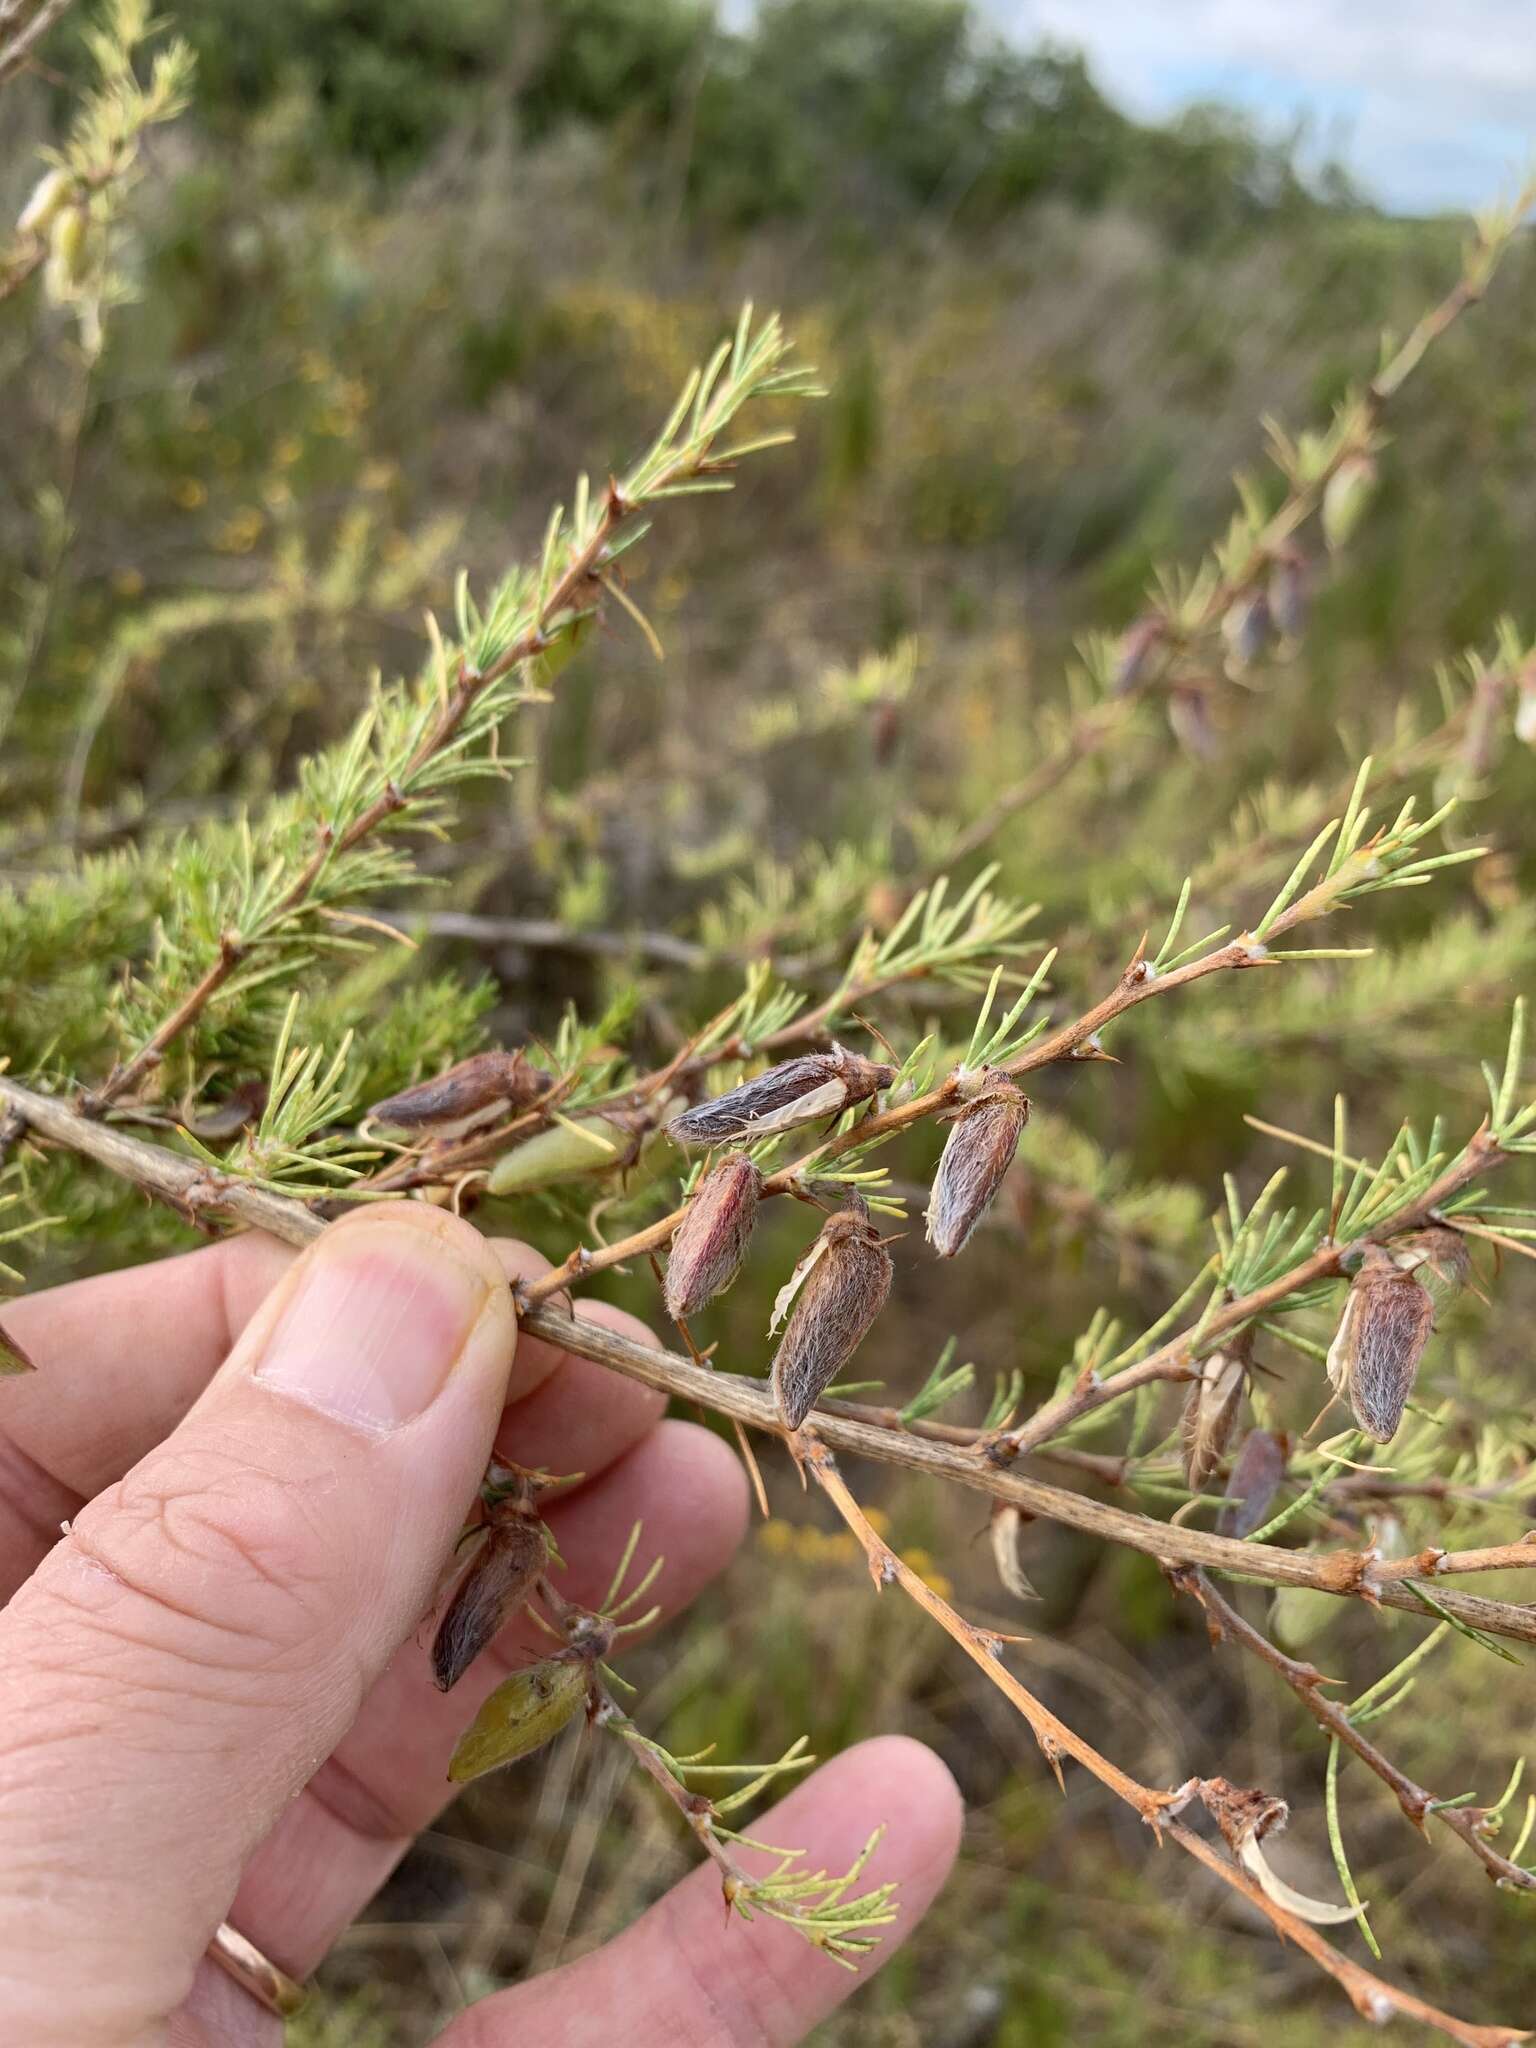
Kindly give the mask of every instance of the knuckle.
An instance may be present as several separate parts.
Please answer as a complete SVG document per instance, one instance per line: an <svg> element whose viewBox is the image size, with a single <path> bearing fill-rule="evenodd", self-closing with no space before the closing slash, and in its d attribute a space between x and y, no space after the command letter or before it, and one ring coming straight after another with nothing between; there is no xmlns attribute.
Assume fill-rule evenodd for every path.
<svg viewBox="0 0 1536 2048"><path fill-rule="evenodd" d="M326 1545L301 1488L244 1460L201 1448L194 1453L167 1452L115 1484L83 1511L70 1531L70 1543L95 1578L92 1603L103 1626L188 1662L233 1669L259 1664L265 1669L310 1650L326 1624Z"/></svg>

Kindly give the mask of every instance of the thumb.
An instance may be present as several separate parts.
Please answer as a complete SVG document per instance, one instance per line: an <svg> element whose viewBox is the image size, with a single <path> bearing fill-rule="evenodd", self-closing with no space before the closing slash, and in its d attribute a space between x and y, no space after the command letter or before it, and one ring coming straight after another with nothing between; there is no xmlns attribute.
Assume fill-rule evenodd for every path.
<svg viewBox="0 0 1536 2048"><path fill-rule="evenodd" d="M244 1860L349 1726L368 1687L422 1615L490 1449L517 1332L508 1286L491 1250L471 1227L424 1205L389 1203L331 1226L287 1272L183 1424L118 1483L91 1502L0 1619L0 2005L17 2040L51 2042L63 2015L70 2047L134 2039L184 1999L203 1948L231 1901ZM154 1328L139 1333L152 1372Z"/></svg>

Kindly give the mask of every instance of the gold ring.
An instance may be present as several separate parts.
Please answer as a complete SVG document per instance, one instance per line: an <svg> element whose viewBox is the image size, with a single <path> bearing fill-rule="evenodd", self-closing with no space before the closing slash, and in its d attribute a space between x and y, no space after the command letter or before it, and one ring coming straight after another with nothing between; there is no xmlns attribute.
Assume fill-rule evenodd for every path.
<svg viewBox="0 0 1536 2048"><path fill-rule="evenodd" d="M302 2007L307 1997L306 1987L289 1976L243 1935L226 1922L220 1924L209 1944L207 1953L229 1976L260 2003L279 2017L290 2017Z"/></svg>

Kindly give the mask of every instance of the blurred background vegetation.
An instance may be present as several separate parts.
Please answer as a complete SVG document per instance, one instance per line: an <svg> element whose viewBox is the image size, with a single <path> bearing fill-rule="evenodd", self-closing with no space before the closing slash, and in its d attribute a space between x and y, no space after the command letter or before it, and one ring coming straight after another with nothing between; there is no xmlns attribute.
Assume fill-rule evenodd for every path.
<svg viewBox="0 0 1536 2048"><path fill-rule="evenodd" d="M1394 218L1217 107L1153 128L1118 113L1070 52L1005 48L949 0L768 0L735 30L690 0L205 1L176 23L198 52L195 111L154 139L134 209L138 292L89 366L35 295L0 308L7 439L0 471L0 865L23 881L61 856L261 797L355 713L371 670L408 671L461 562L478 587L531 547L572 472L621 463L745 296L776 306L831 388L789 451L752 465L735 499L669 507L635 582L666 661L615 612L515 736L529 762L442 863L436 906L493 922L433 950L480 991L459 1013L510 1044L618 998L657 1038L729 997L734 957L891 921L910 882L1062 737L1073 640L1130 621L1158 564L1193 559L1228 520L1233 468L1257 461L1260 415L1316 420L1457 273L1459 224ZM1509 613L1529 632L1536 483L1532 260L1520 245L1487 304L1451 332L1401 399L1371 516L1336 572L1318 567L1305 649L1214 687L1172 723L1156 703L998 830L999 886L1036 901L1063 1003L1091 1002L1194 874L1190 934L1252 915L1373 749L1395 804L1409 788L1467 797L1452 843L1487 840L1491 856L1326 938L1381 946L1376 959L1221 982L1125 1024L1111 1066L1050 1071L1000 1212L958 1275L907 1262L870 1371L912 1390L952 1334L984 1385L1018 1369L1038 1399L1098 1305L1145 1322L1194 1270L1224 1169L1254 1189L1282 1156L1242 1122L1247 1111L1323 1138L1342 1088L1364 1151L1412 1112L1475 1125L1478 1073L1532 964L1536 758L1502 729L1480 759L1438 732L1466 687L1435 676ZM1022 1726L893 1600L873 1601L849 1540L791 1488L697 1617L626 1665L669 1747L767 1755L804 1731L820 1754L875 1729L909 1729L943 1752L971 1805L965 1864L924 1933L820 2040L905 2045L1364 2043L1333 1990L1079 1776L1064 1803ZM323 1973L325 1993L292 2037L307 2048L415 2048L460 2001L602 1941L691 1860L670 1815L598 1745L568 1741L549 1761L478 1786L419 1847ZM1330 1892L1316 1732L1258 1671L1216 1654L1148 1562L1036 1527L1026 1563L1043 1601L1022 1620L994 1583L976 1508L892 1481L882 1499L894 1536L978 1616L1031 1633L1026 1665L1051 1704L1147 1780L1218 1770L1294 1798L1293 1881ZM1394 1974L1472 2017L1517 2019L1531 2008L1527 1906L1414 1839L1377 1785L1347 1780L1355 1863ZM1456 1642L1396 1738L1421 1780L1492 1799L1530 1718L1530 1679ZM1530 1452L1527 1278L1491 1271L1430 1354L1431 1389ZM5 103L0 194L13 217L69 101L80 24L67 21ZM1414 1623L1351 1609L1309 1621L1308 1655L1362 1687L1416 1639ZM775 1215L757 1265L710 1321L732 1364L761 1361L767 1304L804 1228ZM97 1190L96 1264L170 1242L168 1226L128 1194ZM1449 1542L1490 1526L1427 1503L1407 1534ZM606 937L640 932L687 940L688 970ZM532 1207L509 1220L560 1253L568 1222ZM612 1290L655 1319L660 1301L643 1273ZM883 1020L912 1034L927 1013L908 995Z"/></svg>

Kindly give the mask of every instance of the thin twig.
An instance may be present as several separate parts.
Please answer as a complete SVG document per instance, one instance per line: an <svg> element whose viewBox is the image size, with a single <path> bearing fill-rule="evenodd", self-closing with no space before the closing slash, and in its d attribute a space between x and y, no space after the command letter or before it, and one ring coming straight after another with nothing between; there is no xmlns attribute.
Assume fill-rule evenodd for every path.
<svg viewBox="0 0 1536 2048"><path fill-rule="evenodd" d="M1412 1780L1366 1737L1344 1708L1325 1697L1320 1688L1330 1682L1310 1664L1294 1660L1246 1621L1198 1569L1180 1568L1168 1573L1172 1585L1196 1599L1204 1609L1213 1644L1229 1637L1278 1672L1324 1731L1350 1748L1393 1793L1406 1817L1422 1834L1426 1818L1433 1814L1473 1852L1494 1882L1512 1889L1536 1891L1536 1875L1496 1852L1484 1831L1487 1808L1447 1806Z"/></svg>
<svg viewBox="0 0 1536 2048"><path fill-rule="evenodd" d="M1129 1805L1161 1841L1164 1833L1262 1911L1279 1933L1292 1940L1341 1984L1362 2016L1378 2022L1398 2014L1419 2020L1470 2048L1507 2048L1528 2036L1508 2028L1472 2026L1386 1982L1339 1952L1307 1923L1273 1901L1234 1863L1171 1816L1188 1787L1166 1793L1138 1783L1051 1712L1004 1664L1005 1639L966 1620L888 1546L871 1525L822 1442L819 1429L802 1433L801 1449L805 1465L862 1546L877 1590L894 1582L941 1627L1024 1718L1061 1783L1060 1757L1070 1756Z"/></svg>

